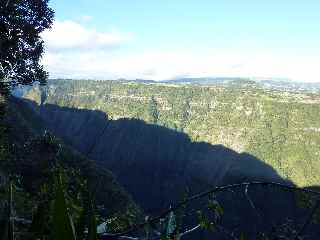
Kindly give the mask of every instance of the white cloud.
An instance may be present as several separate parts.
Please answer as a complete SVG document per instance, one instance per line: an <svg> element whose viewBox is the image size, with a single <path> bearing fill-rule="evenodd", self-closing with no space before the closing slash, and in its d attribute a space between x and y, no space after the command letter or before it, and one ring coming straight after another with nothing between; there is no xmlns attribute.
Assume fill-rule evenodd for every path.
<svg viewBox="0 0 320 240"><path fill-rule="evenodd" d="M234 51L231 52L226 49L214 49L203 52L187 50L185 51L170 50L164 51L147 51L133 54L130 50L125 53L111 50L112 47L117 46L121 49L122 44L125 44L132 39L132 34L118 32L114 31L108 32L100 32L94 29L89 29L77 23L71 21L55 22L53 29L44 33L44 37L47 47L47 51L43 58L43 62L52 77L115 79L120 78L134 79L136 78L153 79L157 80L162 79L171 79L180 76L200 77L205 76L248 77L275 77L290 78L297 81L312 82L320 82L320 69L318 65L320 61L320 56L285 56L270 52L260 51L262 52Z"/></svg>
<svg viewBox="0 0 320 240"><path fill-rule="evenodd" d="M81 17L81 20L84 22L90 22L93 18L93 16L89 15L85 15Z"/></svg>
<svg viewBox="0 0 320 240"><path fill-rule="evenodd" d="M86 50L101 48L108 48L113 47L128 41L132 39L132 33L122 33L114 30L109 32L100 32L94 29L87 28L78 23L71 21L56 21L51 29L45 31L42 36L46 44L47 51L57 51L70 49L74 51L77 50Z"/></svg>

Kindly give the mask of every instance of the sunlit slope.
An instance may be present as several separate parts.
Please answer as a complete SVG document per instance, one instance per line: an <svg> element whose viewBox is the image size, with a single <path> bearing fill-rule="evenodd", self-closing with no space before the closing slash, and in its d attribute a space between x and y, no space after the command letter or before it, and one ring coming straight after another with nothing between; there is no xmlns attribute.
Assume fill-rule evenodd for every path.
<svg viewBox="0 0 320 240"><path fill-rule="evenodd" d="M214 144L222 144L238 152L247 152L271 165L285 178L289 178L299 185L318 185L320 181L320 103L320 95L313 93L263 90L255 85L246 83L232 84L228 86L204 86L161 84L148 84L131 82L52 80L41 91L36 87L25 93L25 97L40 102L75 108L94 109L106 112L110 119L118 119L124 117L138 118L187 133L193 140L204 141Z"/></svg>

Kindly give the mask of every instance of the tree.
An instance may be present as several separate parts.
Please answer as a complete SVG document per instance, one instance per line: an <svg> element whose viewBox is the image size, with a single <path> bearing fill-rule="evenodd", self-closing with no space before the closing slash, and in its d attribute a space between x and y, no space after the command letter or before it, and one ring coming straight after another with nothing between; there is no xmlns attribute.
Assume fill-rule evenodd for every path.
<svg viewBox="0 0 320 240"><path fill-rule="evenodd" d="M52 25L54 14L53 10L48 5L48 0L0 0L0 93L7 93L10 88L16 85L21 84L26 85L38 81L43 85L46 81L48 74L39 62L41 58L44 48L40 33Z"/></svg>
<svg viewBox="0 0 320 240"><path fill-rule="evenodd" d="M149 104L148 108L149 116L151 120L152 123L155 124L158 122L159 116L159 112L157 106L157 102L153 96L152 96L150 101Z"/></svg>
<svg viewBox="0 0 320 240"><path fill-rule="evenodd" d="M181 105L181 113L180 117L181 123L181 129L184 130L188 123L188 122L190 115L190 100L188 96L183 102Z"/></svg>

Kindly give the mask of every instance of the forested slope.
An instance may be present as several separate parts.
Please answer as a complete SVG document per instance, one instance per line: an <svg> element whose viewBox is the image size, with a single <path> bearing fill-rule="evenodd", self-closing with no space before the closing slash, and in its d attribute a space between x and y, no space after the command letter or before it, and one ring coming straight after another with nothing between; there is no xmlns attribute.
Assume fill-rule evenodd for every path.
<svg viewBox="0 0 320 240"><path fill-rule="evenodd" d="M266 180L279 182L283 181L274 169L253 156L245 153L240 154L221 145L213 145L203 142L193 142L186 134L154 124L148 124L141 120L131 119L107 120L105 113L96 110L76 109L47 104L40 106L33 102L25 101L43 120L51 131L63 139L72 146L112 171L123 185L140 203L144 203L144 207L160 208L180 199L187 186L194 193L206 189L211 186L250 180Z"/></svg>
<svg viewBox="0 0 320 240"><path fill-rule="evenodd" d="M40 103L51 104L72 108L98 110L106 113L109 119L132 118L140 119L186 133L193 141L203 141L213 144L221 144L232 149L238 153L247 152L269 164L276 169L281 176L289 179L301 186L317 185L320 181L320 162L318 158L320 154L319 146L320 142L320 96L314 93L281 91L262 89L250 82L241 82L227 86L216 85L206 86L181 85L158 83L148 84L124 81L92 81L50 80L48 85L40 90L37 86L25 93L25 97Z"/></svg>
<svg viewBox="0 0 320 240"><path fill-rule="evenodd" d="M182 199L185 194L191 195L217 185L224 185L230 183L249 181L270 181L291 184L288 180L280 176L274 168L255 156L245 152L239 153L222 145L213 144L193 140L179 129L174 129L163 126L159 120L161 112L156 97L151 96L148 105L149 116L147 116L149 123L142 120L131 118L121 118L112 120L105 112L86 105L64 105L62 101L58 104L48 101L52 97L48 91L53 91L52 86L50 90L45 88L40 91L35 88L25 94L29 98L20 102L20 107L31 109L43 122L48 129L61 138L69 145L93 159L101 166L106 167L114 173L117 179L143 208L147 213L156 214L165 208ZM263 220L259 220L243 189L223 192L217 196L225 211L222 224L228 229L238 229L253 237L257 231L270 232L280 223L290 222L293 227L302 225L306 215L305 209L300 207L300 197L294 193L266 187L258 188L252 187L250 191L250 198L261 212ZM195 209L205 206L204 201L189 205L190 217ZM311 225L312 233L317 234L316 225ZM194 223L194 219L186 219L186 224ZM62 99L68 98L60 95Z"/></svg>
<svg viewBox="0 0 320 240"><path fill-rule="evenodd" d="M125 221L120 224L128 224L138 220L142 213L131 197L115 179L112 173L104 167L99 166L94 162L77 151L68 146L62 141L48 133L44 121L19 99L11 98L7 101L7 109L5 117L1 122L1 126L6 126L6 132L7 138L5 141L8 146L6 155L1 153L0 171L5 174L10 174L18 177L20 185L14 199L16 212L17 217L30 221L35 213L35 205L41 201L40 197L44 188L49 185L55 168L58 166L63 169L67 174L68 179L66 185L67 191L71 193L75 192L75 196L81 196L81 188L79 188L79 183L85 182L89 192L94 191L95 202L99 207L99 213L102 218L106 218L117 217L119 220L125 217ZM7 145L0 145L4 147Z"/></svg>

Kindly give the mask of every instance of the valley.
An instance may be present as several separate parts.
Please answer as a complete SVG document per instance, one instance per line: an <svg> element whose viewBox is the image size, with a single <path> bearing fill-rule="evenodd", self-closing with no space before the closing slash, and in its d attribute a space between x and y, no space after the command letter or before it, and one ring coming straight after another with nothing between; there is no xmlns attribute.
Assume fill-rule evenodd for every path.
<svg viewBox="0 0 320 240"><path fill-rule="evenodd" d="M36 85L18 89L10 100L10 109L7 121L18 126L10 135L13 145L20 145L28 139L50 133L60 141L66 153L59 157L61 163L70 174L71 186L78 188L73 182L75 169L91 182L89 187L97 190L96 200L98 204L99 220L108 219L118 219L117 224L123 227L139 222L142 216L155 215L180 201L185 196L192 196L217 186L249 182L274 182L293 187L308 187L305 189L318 189L319 181L318 145L319 141L319 97L317 93L306 91L280 91L276 89L265 89L251 82L243 81L205 85L132 81L50 80L46 86ZM306 208L314 204L312 198L293 192L267 185L263 187L255 186L250 187L250 196L247 187L219 193L216 197L221 204L224 212L219 226L233 231L238 235L244 232L253 239L259 232L271 234L278 222L284 224L276 231L285 231L285 223L292 228L302 225L306 215ZM46 152L40 153L40 159L36 152L30 155L22 146L15 150L18 160L14 164L15 172L21 174L27 189L44 183L42 166L47 158ZM207 212L205 198L186 206L187 213L183 219L182 228L196 223L196 209ZM309 226L313 234L317 234L317 222ZM224 233L220 231L211 235L223 240ZM205 236L202 230L192 237ZM246 223L243 218L249 219Z"/></svg>
<svg viewBox="0 0 320 240"><path fill-rule="evenodd" d="M262 160L273 167L284 178L292 181L299 186L309 186L318 184L320 180L320 163L319 159L320 129L320 94L303 91L295 92L263 89L251 83L243 82L221 86L220 84L204 86L184 84L152 83L142 83L131 81L111 81L51 80L46 87L37 87L30 89L24 93L24 97L41 105L52 104L63 107L94 110L104 112L109 120L116 120L124 118L140 119L150 123L157 124L188 135L192 141L203 141L212 144L221 144L239 153L246 152Z"/></svg>
<svg viewBox="0 0 320 240"><path fill-rule="evenodd" d="M240 1L96 1L0 0L0 240L229 240L320 240L320 117L319 30L319 4L300 1Z"/></svg>

